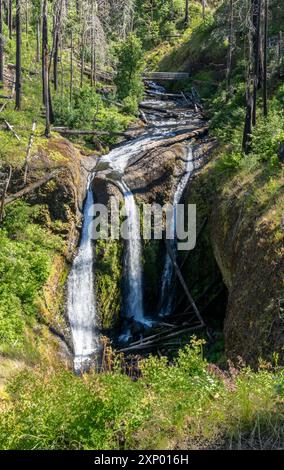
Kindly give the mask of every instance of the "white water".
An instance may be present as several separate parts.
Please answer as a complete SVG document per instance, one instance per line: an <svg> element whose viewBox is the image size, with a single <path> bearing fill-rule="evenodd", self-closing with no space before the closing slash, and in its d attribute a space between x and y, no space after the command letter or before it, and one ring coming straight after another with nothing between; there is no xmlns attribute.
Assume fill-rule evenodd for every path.
<svg viewBox="0 0 284 470"><path fill-rule="evenodd" d="M96 304L94 288L93 253L92 241L90 234L90 227L93 218L90 214L90 210L94 202L93 193L89 183L83 214L84 218L81 239L77 255L74 260L73 265L68 280L68 289L67 308L72 334L74 350L74 367L77 372L87 367L91 360L92 355L98 350L98 339L95 334L96 318Z"/></svg>
<svg viewBox="0 0 284 470"><path fill-rule="evenodd" d="M130 160L145 151L152 141L162 139L173 134L176 128L192 119L192 111L182 113L181 119L158 119L153 111L153 116L148 116L150 124L155 127L145 129L145 133L128 143L114 149L107 155L101 158L96 170L107 170L107 176L114 179L124 195L128 237L125 260L126 284L125 309L126 316L129 320L133 318L137 322L149 326L153 323L145 318L143 304L143 275L141 258L142 254L139 215L134 196L123 180L124 172ZM84 209L84 219L80 246L68 279L68 298L67 305L74 346L74 364L75 370L80 371L89 365L94 354L98 351L99 341L96 331L96 302L94 289L93 250L91 238L89 230L92 219L89 213L94 201L92 190L89 186ZM172 304L173 296L170 291L172 287L173 271L171 260L167 254L162 279L162 307L160 314L169 314ZM174 198L174 204L178 203L190 176L193 166L191 149L189 148L185 171L178 185ZM169 102L155 101L155 106L167 107ZM132 336L129 328L123 335L125 341ZM155 86L158 93L164 91L162 87ZM173 219L172 230L175 231ZM145 103L152 104L151 100ZM175 239L173 248L175 249Z"/></svg>
<svg viewBox="0 0 284 470"><path fill-rule="evenodd" d="M174 291L173 290L173 279L174 275L173 264L171 259L168 253L166 255L165 263L162 275L161 288L161 297L160 304L161 306L159 314L161 316L165 316L170 314L172 310L173 298ZM187 154L187 159L185 167L185 171L180 180L174 195L173 202L174 209L176 206L180 200L187 184L191 174L194 168L192 150L189 146ZM173 217L170 226L170 243L171 243L174 255L175 257L177 254L176 225L176 215L174 210Z"/></svg>
<svg viewBox="0 0 284 470"><path fill-rule="evenodd" d="M120 186L124 195L125 205L125 214L127 218L126 223L127 233L124 238L127 239L127 249L125 262L126 280L127 287L126 292L125 306L127 319L134 318L137 322L145 323L143 301L142 276L142 271L141 258L142 254L141 243L140 226L139 213L132 193L124 181L121 181Z"/></svg>

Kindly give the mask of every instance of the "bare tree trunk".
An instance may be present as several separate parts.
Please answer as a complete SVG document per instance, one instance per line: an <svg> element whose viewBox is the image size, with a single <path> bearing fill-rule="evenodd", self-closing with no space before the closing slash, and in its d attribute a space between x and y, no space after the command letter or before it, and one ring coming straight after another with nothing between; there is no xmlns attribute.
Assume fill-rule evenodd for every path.
<svg viewBox="0 0 284 470"><path fill-rule="evenodd" d="M245 154L248 154L250 150L251 139L252 127L252 120L253 102L251 89L252 77L252 73L251 69L252 65L253 48L252 39L252 31L249 25L248 36L248 55L247 68L246 91L246 112L244 128L243 137L242 147Z"/></svg>
<svg viewBox="0 0 284 470"><path fill-rule="evenodd" d="M0 0L0 82L2 82L0 85L2 85L4 80L4 56L3 37L3 0Z"/></svg>
<svg viewBox="0 0 284 470"><path fill-rule="evenodd" d="M189 0L186 0L185 3L185 16L184 21L186 27L189 23Z"/></svg>
<svg viewBox="0 0 284 470"><path fill-rule="evenodd" d="M202 0L202 15L203 19L205 19L206 7L206 0Z"/></svg>
<svg viewBox="0 0 284 470"><path fill-rule="evenodd" d="M43 89L45 110L46 120L45 137L50 137L50 109L49 88L48 69L49 69L48 65L49 61L48 52L48 31L47 8L47 0L43 0L43 5L42 30L42 52L43 74Z"/></svg>
<svg viewBox="0 0 284 470"><path fill-rule="evenodd" d="M227 97L228 97L230 93L231 81L232 58L233 48L234 27L234 15L233 4L233 0L230 0L230 5L229 3L230 8L229 13L229 45L227 59L226 81L226 85Z"/></svg>
<svg viewBox="0 0 284 470"><path fill-rule="evenodd" d="M83 83L84 74L85 66L85 32L84 30L82 36L81 53L81 62L80 79L80 85L82 89Z"/></svg>
<svg viewBox="0 0 284 470"><path fill-rule="evenodd" d="M278 55L278 73L280 79L282 76L282 33L280 30L279 34L279 38Z"/></svg>
<svg viewBox="0 0 284 470"><path fill-rule="evenodd" d="M29 13L28 9L29 7L28 0L26 0L25 11L25 31L27 36L28 34L28 29L29 17Z"/></svg>
<svg viewBox="0 0 284 470"><path fill-rule="evenodd" d="M73 94L73 33L71 29L70 47L70 104L72 104Z"/></svg>
<svg viewBox="0 0 284 470"><path fill-rule="evenodd" d="M16 82L15 86L16 94L16 100L15 109L20 111L21 107L22 85L22 79L21 56L21 0L16 0Z"/></svg>
<svg viewBox="0 0 284 470"><path fill-rule="evenodd" d="M39 64L40 60L40 21L38 18L37 25L36 38L37 42L36 43L36 60Z"/></svg>
<svg viewBox="0 0 284 470"><path fill-rule="evenodd" d="M268 113L267 89L267 52L268 30L268 0L264 0L265 4L264 5L264 35L263 56L263 111L264 117L267 117Z"/></svg>
<svg viewBox="0 0 284 470"><path fill-rule="evenodd" d="M13 20L12 15L13 17L12 12L12 0L8 0L8 23L9 37L11 40L12 36L12 18Z"/></svg>
<svg viewBox="0 0 284 470"><path fill-rule="evenodd" d="M59 42L60 36L61 22L62 8L63 4L63 0L59 0L58 9L56 12L55 21L54 19L53 40L52 52L51 56L53 56L53 78L54 88L57 92L58 86L58 60Z"/></svg>
<svg viewBox="0 0 284 470"><path fill-rule="evenodd" d="M257 99L257 93L259 82L259 77L260 55L260 26L261 4L261 0L252 0L253 6L253 14L254 36L254 69L253 92L253 100L252 121L252 125L255 126L256 124Z"/></svg>

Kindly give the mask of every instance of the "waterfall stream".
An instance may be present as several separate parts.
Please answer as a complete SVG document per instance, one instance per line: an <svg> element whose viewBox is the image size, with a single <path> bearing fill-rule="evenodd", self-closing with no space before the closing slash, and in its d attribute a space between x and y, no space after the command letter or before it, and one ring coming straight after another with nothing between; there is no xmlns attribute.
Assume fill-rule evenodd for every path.
<svg viewBox="0 0 284 470"><path fill-rule="evenodd" d="M168 253L166 255L165 263L162 275L161 290L161 298L160 302L161 306L159 316L166 316L172 313L172 307L174 295L173 283L174 281L174 273L173 264L171 259ZM174 195L173 202L174 211L172 219L170 225L170 242L172 246L172 250L175 257L177 256L176 222L176 215L175 208L179 203L194 167L193 161L192 148L190 145L187 152L187 157L185 171L180 180Z"/></svg>
<svg viewBox="0 0 284 470"><path fill-rule="evenodd" d="M128 187L124 180L124 172L130 160L146 151L153 141L173 136L178 128L193 121L192 112L189 110L182 113L180 118L166 118L154 112L148 115L149 125L142 134L130 141L115 148L107 155L101 157L96 167L96 171L106 171L108 178L113 179L123 194L125 203L125 214L127 218L127 237L124 263L125 271L125 290L124 301L126 318L150 327L153 323L145 317L143 305L143 290L142 255L139 214L134 195ZM89 183L84 209L84 218L81 241L68 280L68 292L67 307L74 347L74 368L79 371L90 363L99 346L99 338L96 332L96 310L94 264L93 248L90 233L90 226L92 218L90 209L94 202L93 192ZM172 293L173 273L172 262L167 254L161 281L162 288L160 316L171 312L173 297ZM174 206L179 202L193 168L192 150L189 145L184 174L180 180L174 196ZM151 84L152 90L158 99L145 100L145 104L155 104L156 108L174 107L175 103L171 101L167 102L159 100L159 95L165 91L162 87ZM132 335L128 326L122 336L124 340L128 340ZM176 240L174 236L172 243L175 249ZM175 232L174 219L171 226Z"/></svg>
<svg viewBox="0 0 284 470"><path fill-rule="evenodd" d="M92 220L91 208L94 203L94 198L91 186L91 181L89 181L86 200L84 205L82 235L77 255L74 260L73 265L68 278L68 285L67 310L71 328L74 350L74 366L75 370L80 370L86 366L87 367L91 357L97 351L98 345L98 340L95 333L96 319L96 304L94 284L93 247L90 233Z"/></svg>

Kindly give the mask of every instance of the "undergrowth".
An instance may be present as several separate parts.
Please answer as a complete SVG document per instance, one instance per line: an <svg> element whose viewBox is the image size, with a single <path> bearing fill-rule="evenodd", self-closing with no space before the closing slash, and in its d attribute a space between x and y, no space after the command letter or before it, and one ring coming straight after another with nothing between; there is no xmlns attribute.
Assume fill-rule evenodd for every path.
<svg viewBox="0 0 284 470"><path fill-rule="evenodd" d="M122 372L118 361L114 358L111 371L99 374L93 372L80 378L59 367L39 366L33 371L23 371L10 380L1 402L0 435L0 448L5 449L116 449L183 449L206 448L280 448L283 440L284 386L283 370L278 367L276 357L274 367L262 362L257 372L241 364L236 367L230 366L229 371L225 372L207 363L202 356L203 342L192 338L191 345L180 351L175 361L169 365L167 358L150 357L140 362L141 378L133 380Z"/></svg>

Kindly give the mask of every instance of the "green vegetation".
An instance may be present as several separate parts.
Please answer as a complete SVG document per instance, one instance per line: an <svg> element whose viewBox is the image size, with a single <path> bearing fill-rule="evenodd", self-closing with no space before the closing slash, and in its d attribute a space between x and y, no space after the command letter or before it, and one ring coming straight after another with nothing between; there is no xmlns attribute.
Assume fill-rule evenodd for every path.
<svg viewBox="0 0 284 470"><path fill-rule="evenodd" d="M284 393L283 350L279 346L284 319L279 300L283 298L281 263L283 256L284 173L278 150L284 141L284 108L283 57L277 63L277 51L271 47L268 56L268 116L263 116L262 89L257 90L257 119L249 137L249 151L244 153L242 144L246 107L246 75L249 58L245 58L247 37L246 25L237 20L235 32L230 87L225 83L228 48L228 2L209 1L203 18L200 2L190 2L188 23L185 22L185 0L134 1L121 1L113 0L111 14L105 9L92 12L89 0L69 1L67 12L58 20L59 1L48 2L49 40L49 82L53 109L52 124L78 130L106 131L109 135L71 137L74 146L53 132L48 140L44 136L47 103L42 100L41 60L36 55L36 31L39 12L39 0L26 0L22 14L22 56L23 74L21 111L15 111L14 98L8 100L0 115L0 174L11 164L13 172L8 194L23 188L24 163L33 121L37 121L28 177L28 184L54 168L67 170L27 200L18 201L6 206L0 233L0 365L17 360L21 370L0 387L0 449L116 449L282 448L283 444ZM138 103L143 97L142 73L143 69L167 71L190 71L193 77L187 82L173 84L170 90L181 89L186 92L196 87L203 101L205 116L209 121L211 137L218 139L218 147L211 161L191 185L190 201L198 204L198 227L207 218L209 222L199 240L199 248L189 255L183 267L184 277L194 298L214 299L215 292L205 291L218 276L216 291L223 281L237 298L236 309L225 329L236 328L231 335L226 331L226 352L236 359L235 364L226 361L222 332L209 352L210 364L203 356L204 342L195 338L171 361L164 357L128 360L106 348L104 352L104 370L77 377L61 362L59 354L48 357L51 334L43 344L46 326L58 327L60 335L64 329L64 287L77 236L79 209L83 193L80 171L86 155L105 152L118 140L110 133L124 131L138 115ZM96 294L102 329L108 332L118 327L121 306L122 244L118 241L96 243ZM158 287L162 269L161 243L151 242L144 243L143 260L147 312L158 301ZM6 76L1 92L5 96L11 93L14 70L8 63L15 64L15 31L10 39L5 23L4 63ZM270 0L269 36L279 35L284 17L278 1ZM51 39L57 27L60 35L57 88L53 77L55 57ZM222 279L216 262L220 246L223 254ZM235 348L241 349L251 367L245 365ZM4 119L9 122L21 140L5 127Z"/></svg>
<svg viewBox="0 0 284 470"><path fill-rule="evenodd" d="M130 34L126 41L120 46L118 54L118 65L117 63L118 71L115 80L118 98L122 101L126 110L136 115L138 111L138 104L142 97L144 92L143 82L142 81L143 59L143 54L141 41L133 34Z"/></svg>
<svg viewBox="0 0 284 470"><path fill-rule="evenodd" d="M261 364L259 372L255 372L244 366L236 368L231 366L228 372L224 372L213 366L208 365L202 357L202 341L193 340L191 345L182 350L173 364L169 365L166 358L151 357L140 362L142 377L135 382L121 371L119 361L114 362L112 371L99 374L93 372L79 379L71 373L56 367L52 369L42 366L33 371L23 371L10 381L5 399L1 401L0 436L1 449L150 449L239 448L280 448L283 437L282 423L284 398L283 393L284 375L277 365L273 368L267 364Z"/></svg>
<svg viewBox="0 0 284 470"><path fill-rule="evenodd" d="M95 249L96 251L96 291L98 304L99 320L102 330L110 330L116 327L119 327L119 323L121 306L121 287L122 265L122 243L116 240L97 240Z"/></svg>
<svg viewBox="0 0 284 470"><path fill-rule="evenodd" d="M40 213L40 206L30 206L23 202L17 202L7 208L4 223L0 230L0 249L1 253L0 266L1 281L0 286L0 353L19 352L25 347L26 340L25 333L26 328L34 325L37 317L39 296L46 281L51 271L52 258L56 252L60 252L62 245L62 240L33 221Z"/></svg>

